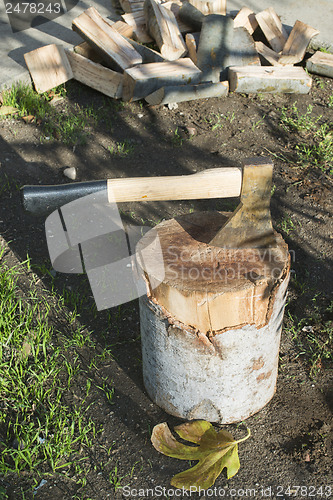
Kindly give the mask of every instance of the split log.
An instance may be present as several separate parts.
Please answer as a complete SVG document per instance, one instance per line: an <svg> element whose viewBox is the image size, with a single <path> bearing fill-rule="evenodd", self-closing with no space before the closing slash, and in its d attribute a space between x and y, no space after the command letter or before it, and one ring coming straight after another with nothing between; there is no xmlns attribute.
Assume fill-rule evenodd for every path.
<svg viewBox="0 0 333 500"><path fill-rule="evenodd" d="M279 61L283 64L295 64L302 61L305 55L308 46L310 42L313 37L319 34L319 31L304 23L298 20L297 20L285 44L281 55Z"/></svg>
<svg viewBox="0 0 333 500"><path fill-rule="evenodd" d="M189 0L190 4L191 4L205 15L212 14L217 14L226 15L226 0L207 0L209 1L201 0Z"/></svg>
<svg viewBox="0 0 333 500"><path fill-rule="evenodd" d="M187 51L184 41L178 26L176 18L172 11L165 8L154 0L145 0L144 9L147 29L149 33L155 40L159 48L161 53L164 58L171 61L176 60L185 55Z"/></svg>
<svg viewBox="0 0 333 500"><path fill-rule="evenodd" d="M102 56L104 61L113 68L118 69L122 71L127 68L142 63L142 58L129 43L112 25L102 18L98 12L94 7L91 7L72 21L72 28L76 31Z"/></svg>
<svg viewBox="0 0 333 500"><path fill-rule="evenodd" d="M277 376L280 337L290 266L287 246L279 234L276 247L264 250L260 249L226 250L207 244L227 219L227 215L215 212L191 214L163 222L153 229L155 240L157 233L161 250L158 256L154 245L148 246L152 237L149 231L138 243L136 253L139 266L145 273L148 295L140 298L140 317L144 383L147 391L152 400L170 414L189 420L200 419L222 423L228 423L243 420L262 408L274 395Z"/></svg>
<svg viewBox="0 0 333 500"><path fill-rule="evenodd" d="M259 25L267 40L273 49L277 52L282 51L286 42L288 37L287 33L274 9L271 7L267 9L262 11L256 15L256 19Z"/></svg>
<svg viewBox="0 0 333 500"><path fill-rule="evenodd" d="M165 60L160 53L144 45L142 45L133 40L129 39L128 38L129 43L134 47L137 52L141 55L143 64L147 63L160 62L165 62Z"/></svg>
<svg viewBox="0 0 333 500"><path fill-rule="evenodd" d="M120 4L125 13L131 13L142 10L143 8L143 0L120 0Z"/></svg>
<svg viewBox="0 0 333 500"><path fill-rule="evenodd" d="M250 35L252 35L258 26L258 23L256 19L255 14L252 10L247 7L243 7L238 13L234 19L234 24L235 28L239 27L243 27L246 28Z"/></svg>
<svg viewBox="0 0 333 500"><path fill-rule="evenodd" d="M280 55L261 42L255 42L255 46L257 51L270 65L275 66L281 66L281 64L279 60Z"/></svg>
<svg viewBox="0 0 333 500"><path fill-rule="evenodd" d="M147 30L145 18L143 11L137 11L139 12L130 13L122 15L123 20L133 27L134 35L135 40L141 43L149 43L153 41L153 38L149 34Z"/></svg>
<svg viewBox="0 0 333 500"><path fill-rule="evenodd" d="M219 82L221 73L227 66L226 60L232 50L234 50L233 41L234 28L232 18L216 14L206 15L203 21L197 55L197 64L204 74L203 81Z"/></svg>
<svg viewBox="0 0 333 500"><path fill-rule="evenodd" d="M47 91L59 85L64 83L73 78L73 74L65 52L63 47L53 44L48 45L24 54L25 61L34 83L37 92L40 93Z"/></svg>
<svg viewBox="0 0 333 500"><path fill-rule="evenodd" d="M258 92L263 93L267 92L272 93L293 93L306 94L310 91L312 83L312 78L307 74L303 68L290 66L280 67L270 67L266 66L256 67L249 66L247 67L233 67L229 68L229 78L230 92L249 93L253 93Z"/></svg>
<svg viewBox="0 0 333 500"><path fill-rule="evenodd" d="M74 52L96 63L100 63L104 60L103 59L87 42L83 42L73 47Z"/></svg>
<svg viewBox="0 0 333 500"><path fill-rule="evenodd" d="M192 31L192 26L191 26L185 22L182 21L179 16L179 12L182 6L182 2L169 1L163 3L163 7L168 9L172 11L175 16L179 29L182 34L184 34L188 33Z"/></svg>
<svg viewBox="0 0 333 500"><path fill-rule="evenodd" d="M325 53L317 51L312 57L308 59L306 66L309 72L333 78L333 54Z"/></svg>
<svg viewBox="0 0 333 500"><path fill-rule="evenodd" d="M258 53L256 49L255 43L252 37L247 30L243 26L238 28L234 28L233 33L233 47L230 51L226 58L224 62L227 68L234 66L260 66L260 59ZM223 79L227 79L228 75L227 69L221 73L220 78Z"/></svg>
<svg viewBox="0 0 333 500"><path fill-rule="evenodd" d="M222 97L227 96L229 87L228 82L220 82L218 83L206 83L195 85L183 85L162 87L146 97L145 100L151 105L161 105L188 101L216 97Z"/></svg>
<svg viewBox="0 0 333 500"><path fill-rule="evenodd" d="M179 16L180 20L192 27L196 31L201 31L202 25L205 15L190 3L186 1L184 2L179 10Z"/></svg>
<svg viewBox="0 0 333 500"><path fill-rule="evenodd" d="M197 54L197 65L204 73L203 81L211 81L215 82L227 80L228 74L228 68L232 66L247 66L249 65L260 66L260 60L255 45L254 40L245 28L233 28L233 21L230 17L215 15L207 15L204 20L201 32Z"/></svg>
<svg viewBox="0 0 333 500"><path fill-rule="evenodd" d="M122 98L122 91L123 75L90 60L74 52L67 50L66 54L72 70L74 79L110 97L117 99Z"/></svg>
<svg viewBox="0 0 333 500"><path fill-rule="evenodd" d="M128 38L132 38L134 29L133 26L130 25L125 22L121 21L117 21L112 24L112 27L116 30L123 36Z"/></svg>
<svg viewBox="0 0 333 500"><path fill-rule="evenodd" d="M195 65L196 63L197 65L197 49L200 37L200 33L188 33L185 38L185 42L187 47L189 56Z"/></svg>
<svg viewBox="0 0 333 500"><path fill-rule="evenodd" d="M184 58L176 61L151 63L139 65L124 71L123 92L123 99L126 101L138 100L147 96L159 88L164 86L191 83L199 83L201 76L201 72L193 63L190 58Z"/></svg>

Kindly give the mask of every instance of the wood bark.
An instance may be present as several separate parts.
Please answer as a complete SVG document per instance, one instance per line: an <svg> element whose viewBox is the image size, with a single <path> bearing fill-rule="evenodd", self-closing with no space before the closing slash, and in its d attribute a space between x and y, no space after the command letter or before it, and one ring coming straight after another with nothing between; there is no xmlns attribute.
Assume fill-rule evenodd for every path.
<svg viewBox="0 0 333 500"><path fill-rule="evenodd" d="M223 97L228 95L228 82L220 82L216 83L206 83L195 85L183 85L162 87L144 99L151 105L162 105L177 102L175 103L181 102L216 97Z"/></svg>
<svg viewBox="0 0 333 500"><path fill-rule="evenodd" d="M184 2L179 10L179 18L185 23L190 26L196 31L200 31L205 15L190 3L186 1Z"/></svg>
<svg viewBox="0 0 333 500"><path fill-rule="evenodd" d="M309 72L333 78L333 54L325 53L317 51L312 57L308 59L306 66Z"/></svg>
<svg viewBox="0 0 333 500"><path fill-rule="evenodd" d="M272 93L282 92L283 93L293 93L306 94L310 91L312 83L312 78L300 67L287 66L283 67L270 67L266 66L258 67L244 66L246 67L235 67L229 68L229 83L231 92L248 93L254 93L256 92L263 93L267 92Z"/></svg>
<svg viewBox="0 0 333 500"><path fill-rule="evenodd" d="M233 41L233 36L234 32L233 21L230 17L214 14L205 16L203 21L197 55L197 65L204 72L203 81L219 82L220 78L224 79L221 75L222 71L227 68L227 59L231 51L234 50Z"/></svg>
<svg viewBox="0 0 333 500"><path fill-rule="evenodd" d="M153 262L157 252L148 248L145 239L149 240L149 233L137 244L138 266L145 271L148 294L140 299L140 314L144 383L150 397L167 412L185 419L204 419L215 422L228 423L242 420L262 408L273 396L276 384L280 333L289 274L289 258L287 246L279 235L277 247L266 251L250 249L227 251L207 244L226 219L228 214L214 213L200 213L187 215L158 225L154 230L158 235L162 253L165 274L161 281L161 262ZM156 271L160 276L158 284L154 278Z"/></svg>
<svg viewBox="0 0 333 500"><path fill-rule="evenodd" d="M183 58L176 61L171 61L143 64L129 69L124 72L123 92L123 99L126 101L131 101L143 98L152 93L159 88L168 85L173 85L190 83L199 83L201 76L201 72L193 63L190 58Z"/></svg>

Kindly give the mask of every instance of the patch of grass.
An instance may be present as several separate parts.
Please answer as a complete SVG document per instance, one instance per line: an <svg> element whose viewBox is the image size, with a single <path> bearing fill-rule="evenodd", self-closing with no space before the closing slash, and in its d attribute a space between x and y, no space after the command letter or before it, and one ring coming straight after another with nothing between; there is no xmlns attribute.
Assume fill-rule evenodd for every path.
<svg viewBox="0 0 333 500"><path fill-rule="evenodd" d="M264 120L266 115L262 115L264 116L257 121L253 123L251 128L252 130L253 131L258 128L262 124Z"/></svg>
<svg viewBox="0 0 333 500"><path fill-rule="evenodd" d="M77 105L72 109L67 105L64 109L59 110L51 104L51 100L55 97L64 97L66 94L65 86L61 86L41 94L36 93L31 86L26 84L19 83L2 93L4 105L14 106L19 110L18 115L20 117L31 115L35 117L35 122L41 125L42 135L42 139L57 139L67 145L84 144L88 133L89 126L95 124L97 119L97 115L92 106L86 108L82 108Z"/></svg>
<svg viewBox="0 0 333 500"><path fill-rule="evenodd" d="M287 236L288 235L294 230L295 230L295 225L293 221L289 215L287 215L285 216L277 222L277 225L280 231L284 232Z"/></svg>
<svg viewBox="0 0 333 500"><path fill-rule="evenodd" d="M309 369L309 374L311 378L315 378L324 367L333 367L333 323L332 319L333 307L333 301L325 305L325 302L320 294L316 294L312 299L303 317L300 319L287 310L286 319L286 325L285 330L291 337L296 346L298 352L295 359L299 358L304 360Z"/></svg>
<svg viewBox="0 0 333 500"><path fill-rule="evenodd" d="M109 146L108 149L109 153L113 156L122 156L122 157L131 155L134 151L135 148L133 144L126 140L121 142L116 142L115 146Z"/></svg>
<svg viewBox="0 0 333 500"><path fill-rule="evenodd" d="M284 128L289 131L298 131L298 132L307 130L308 131L313 130L318 122L322 118L322 114L318 117L312 117L313 105L309 104L305 113L301 114L298 109L295 101L290 108L284 107L281 110L281 123Z"/></svg>
<svg viewBox="0 0 333 500"><path fill-rule="evenodd" d="M51 305L45 297L39 297L31 285L29 294L19 294L18 277L30 267L28 262L14 267L8 267L2 252L0 259L0 423L0 474L31 472L36 474L41 470L45 472L64 471L82 459L82 455L91 447L97 432L94 422L87 416L84 399L79 405L69 405L65 399L65 394L72 386L75 376L80 370L80 362L77 355L70 354L71 345L66 349L63 345L57 346L57 333L51 324L50 317Z"/></svg>
<svg viewBox="0 0 333 500"><path fill-rule="evenodd" d="M297 163L300 167L307 168L319 168L323 173L333 174L333 124L325 122L320 124L322 119L322 115L315 117L313 114L313 106L309 105L305 113L301 115L295 102L290 109L286 108L282 108L281 113L281 124L286 130L300 133L306 131L307 133L307 142L301 141L295 146L295 151L297 159Z"/></svg>
<svg viewBox="0 0 333 500"><path fill-rule="evenodd" d="M330 97L329 95L328 103L328 107L330 108L333 108L333 93Z"/></svg>
<svg viewBox="0 0 333 500"><path fill-rule="evenodd" d="M311 166L312 167L317 167L324 172L327 173L333 174L333 124L329 125L325 123L319 127L317 131L313 134L311 142L298 144L295 148L300 166L305 167Z"/></svg>

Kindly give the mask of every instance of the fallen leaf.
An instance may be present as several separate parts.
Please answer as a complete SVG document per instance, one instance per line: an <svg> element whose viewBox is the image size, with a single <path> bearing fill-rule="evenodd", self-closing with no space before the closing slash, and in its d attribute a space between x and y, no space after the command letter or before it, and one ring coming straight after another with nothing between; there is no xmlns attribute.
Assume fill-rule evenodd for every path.
<svg viewBox="0 0 333 500"><path fill-rule="evenodd" d="M198 489L206 489L212 486L224 468L227 468L227 479L231 478L238 472L240 465L238 455L238 444L250 437L250 430L245 438L236 441L229 432L222 430L216 432L212 425L208 422L204 420L198 420L175 427L175 432L183 439L193 443L198 444L198 446L189 446L178 442L171 433L169 428L165 422L154 427L151 439L152 443L156 450L168 456L184 460L198 460L198 463L193 467L174 476L171 480L171 485L180 488L188 490L195 487Z"/></svg>
<svg viewBox="0 0 333 500"><path fill-rule="evenodd" d="M35 118L35 116L33 115L26 115L28 116L23 116L22 118L27 124L28 122L28 124L33 122Z"/></svg>
<svg viewBox="0 0 333 500"><path fill-rule="evenodd" d="M0 109L0 116L4 116L18 113L19 111L18 109L12 106L1 106Z"/></svg>

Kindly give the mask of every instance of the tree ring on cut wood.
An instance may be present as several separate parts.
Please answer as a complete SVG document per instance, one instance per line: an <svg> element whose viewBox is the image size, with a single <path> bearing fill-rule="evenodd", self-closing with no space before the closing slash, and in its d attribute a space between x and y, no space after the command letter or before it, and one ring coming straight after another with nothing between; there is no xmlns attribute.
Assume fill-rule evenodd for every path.
<svg viewBox="0 0 333 500"><path fill-rule="evenodd" d="M201 212L178 217L161 223L154 229L158 235L163 257L163 264L153 248L148 247L149 232L140 241L137 246L137 261L145 276L149 299L161 307L168 317L171 323L181 323L194 330L209 336L230 329L240 328L244 325L255 325L258 330L267 324L270 318L277 288L289 273L290 260L287 246L280 234L276 233L276 243L274 247L259 249L225 249L207 244L227 219L230 214L219 212ZM165 275L158 286L154 285L161 275L161 264Z"/></svg>

